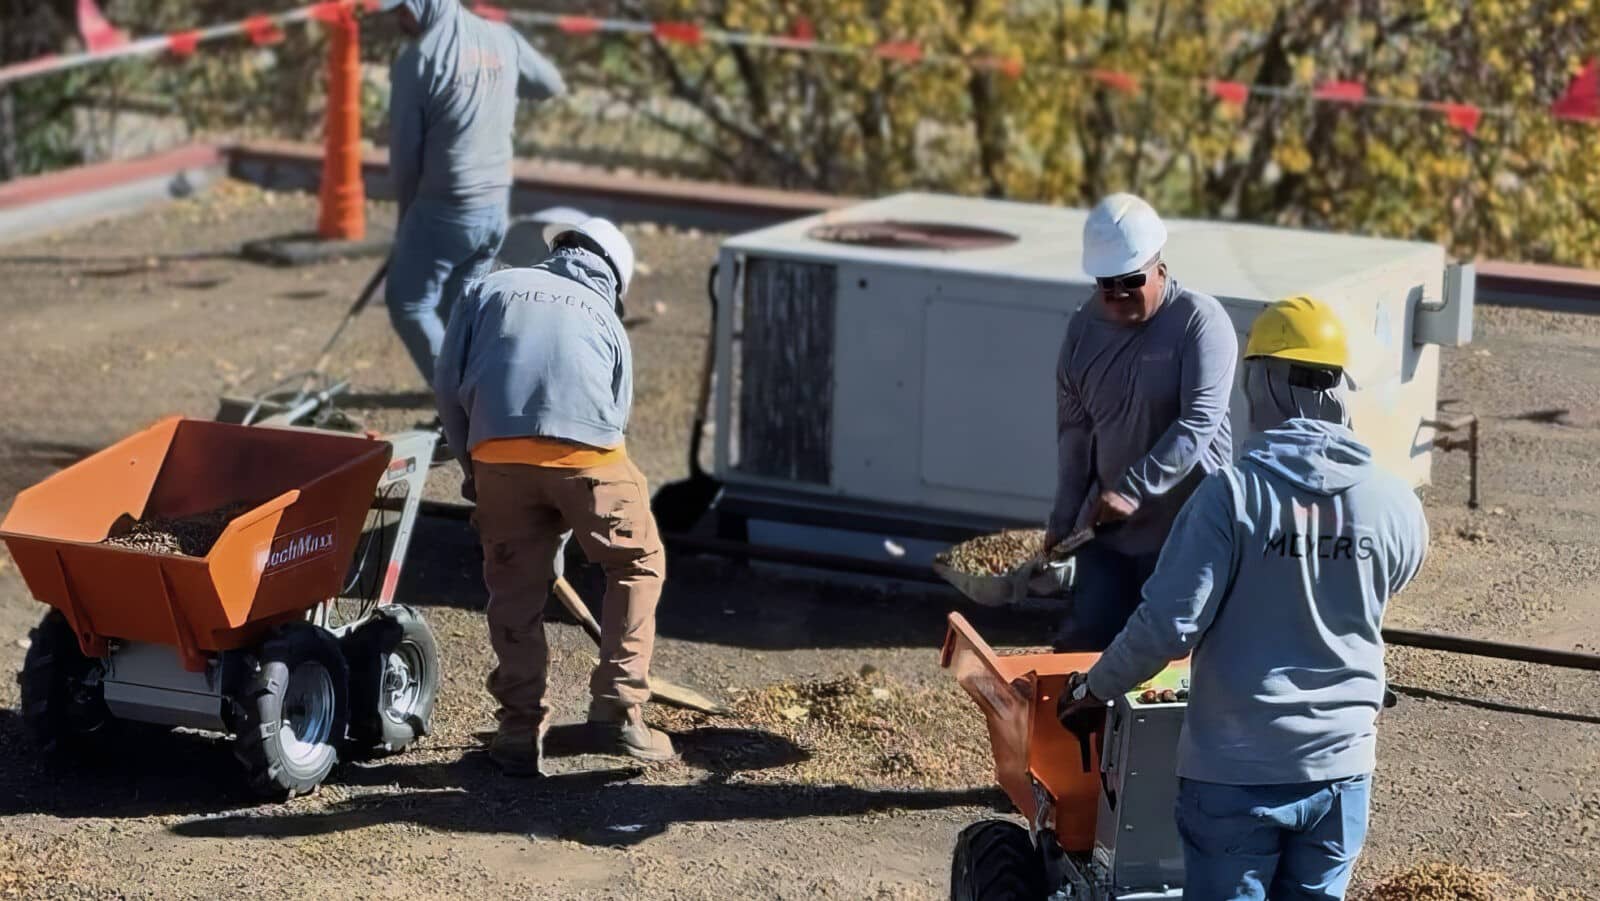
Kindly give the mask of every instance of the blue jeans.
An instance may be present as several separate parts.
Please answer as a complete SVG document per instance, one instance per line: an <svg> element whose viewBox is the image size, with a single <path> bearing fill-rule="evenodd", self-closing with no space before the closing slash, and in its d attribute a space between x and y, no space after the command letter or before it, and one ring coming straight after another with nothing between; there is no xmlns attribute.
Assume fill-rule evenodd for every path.
<svg viewBox="0 0 1600 901"><path fill-rule="evenodd" d="M1340 780L1257 786L1235 786L1181 779L1176 807L1177 827L1184 843L1185 898L1200 901L1300 901L1304 899L1343 899L1367 831L1371 776L1363 775Z"/></svg>
<svg viewBox="0 0 1600 901"><path fill-rule="evenodd" d="M406 212L397 232L386 283L386 303L395 329L424 379L431 387L434 367L452 307L468 284L489 274L507 229L507 210L505 204L464 209L419 198Z"/></svg>
<svg viewBox="0 0 1600 901"><path fill-rule="evenodd" d="M1053 643L1056 652L1102 652L1121 631L1142 600L1142 586L1153 572L1160 552L1130 556L1110 549L1093 542L1077 552L1070 608Z"/></svg>

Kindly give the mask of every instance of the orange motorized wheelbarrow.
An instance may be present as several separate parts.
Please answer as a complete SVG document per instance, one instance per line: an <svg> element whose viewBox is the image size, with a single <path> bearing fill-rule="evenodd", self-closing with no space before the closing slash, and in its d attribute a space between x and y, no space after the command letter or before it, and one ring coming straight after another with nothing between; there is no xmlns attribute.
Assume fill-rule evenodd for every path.
<svg viewBox="0 0 1600 901"><path fill-rule="evenodd" d="M997 654L959 613L951 613L941 659L984 714L990 736L997 780L1026 825L995 817L970 825L958 835L952 863L951 896L954 901L1033 901L1050 898L1096 901L1147 901L1182 898L1182 853L1173 818L1176 783L1174 759L1189 689L1187 660L1176 662L1147 683L1108 702L1104 728L1080 736L1068 731L1057 718L1058 700L1070 673L1088 670L1100 656L1094 653Z"/></svg>
<svg viewBox="0 0 1600 901"><path fill-rule="evenodd" d="M0 534L34 597L54 608L34 631L21 678L24 721L47 752L82 750L103 742L118 720L137 720L228 733L255 789L278 797L312 790L326 777L340 754L402 749L425 731L439 677L435 641L416 612L391 603L436 435L430 432L401 433L383 440L313 429L252 427L169 417L63 470L19 494L0 527ZM117 540L141 523L194 521L199 516L221 530L207 548L153 547Z"/></svg>

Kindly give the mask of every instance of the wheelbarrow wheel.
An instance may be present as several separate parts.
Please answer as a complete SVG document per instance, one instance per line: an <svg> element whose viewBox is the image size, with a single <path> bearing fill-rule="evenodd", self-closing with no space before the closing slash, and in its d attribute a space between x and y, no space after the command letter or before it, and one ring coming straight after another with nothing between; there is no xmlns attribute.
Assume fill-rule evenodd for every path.
<svg viewBox="0 0 1600 901"><path fill-rule="evenodd" d="M440 679L440 660L435 636L420 613L407 605L382 606L346 636L342 644L350 672L352 711L350 727L350 751L357 756L380 756L402 752L428 731Z"/></svg>
<svg viewBox="0 0 1600 901"><path fill-rule="evenodd" d="M18 678L21 696L21 708L25 727L44 753L54 756L87 751L113 729L115 722L105 702L102 679L105 672L103 660L83 655L72 626L60 611L51 610L30 634L30 643Z"/></svg>
<svg viewBox="0 0 1600 901"><path fill-rule="evenodd" d="M1047 897L1045 870L1041 859L1033 845L1027 830L1016 824L1005 820L987 820L967 826L958 836L953 857L951 877L951 901L1040 901Z"/></svg>
<svg viewBox="0 0 1600 901"><path fill-rule="evenodd" d="M308 623L294 622L281 628L256 651L253 671L245 684L232 698L235 755L244 766L252 789L264 797L279 799L307 793L318 787L338 761L337 744L346 732L349 716L347 667L337 640L325 630Z"/></svg>

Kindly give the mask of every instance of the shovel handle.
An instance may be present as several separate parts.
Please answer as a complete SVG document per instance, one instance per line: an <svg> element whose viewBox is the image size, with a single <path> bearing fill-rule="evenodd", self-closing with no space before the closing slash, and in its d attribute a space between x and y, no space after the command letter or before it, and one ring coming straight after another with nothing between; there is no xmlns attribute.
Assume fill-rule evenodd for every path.
<svg viewBox="0 0 1600 901"><path fill-rule="evenodd" d="M557 577L554 582L553 589L559 601L576 619L598 646L601 642L601 627L584 602L564 577Z"/></svg>
<svg viewBox="0 0 1600 901"><path fill-rule="evenodd" d="M659 677L651 677L652 696L655 700L683 708L713 714L723 714L727 712L725 707L697 691L680 686ZM553 586L554 592L564 607L575 617L597 645L601 645L601 628L586 605L564 577L556 577Z"/></svg>

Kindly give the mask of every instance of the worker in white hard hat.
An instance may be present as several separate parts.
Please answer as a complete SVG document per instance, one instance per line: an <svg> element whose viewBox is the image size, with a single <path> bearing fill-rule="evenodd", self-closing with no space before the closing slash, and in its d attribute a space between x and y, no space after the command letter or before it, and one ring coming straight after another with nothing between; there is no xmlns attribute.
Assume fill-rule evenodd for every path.
<svg viewBox="0 0 1600 901"><path fill-rule="evenodd" d="M564 81L555 67L509 25L485 20L464 9L458 0L381 0L379 9L391 13L400 29L410 38L391 67L389 163L399 214L386 282L386 301L394 328L425 381L430 379L451 307L469 283L488 274L505 235L512 177L513 137L518 97L539 101L565 93Z"/></svg>
<svg viewBox="0 0 1600 901"><path fill-rule="evenodd" d="M1054 644L1060 651L1099 651L1117 634L1138 602L1139 588L1148 577L1177 512L1203 477L1230 462L1231 442L1228 407L1238 352L1234 327L1216 299L1179 285L1162 257L1168 229L1148 203L1130 194L1113 194L1091 210L1084 229L1082 263L1096 287L1092 298L1074 313L1068 325L1057 368L1058 484L1046 538L1049 546L1088 526L1096 527L1097 538L1077 552L1071 607Z"/></svg>
<svg viewBox="0 0 1600 901"><path fill-rule="evenodd" d="M624 441L633 395L631 348L621 320L622 301L634 273L634 250L616 226L603 219L552 225L545 235L552 254L536 267L504 269L471 286L453 312L433 377L436 399L447 438L465 473L463 495L477 504L473 519L483 548L490 640L498 661L487 686L498 703L498 728L488 753L509 776L539 775L550 706L546 696L549 656L542 615L555 578L557 553L570 531L589 560L603 568L607 584L602 611L600 660L591 677L589 722L604 750L654 762L675 756L669 736L644 724L642 706L651 695L648 678L655 633L655 613L665 578L665 555L651 510L647 480L629 458Z"/></svg>
<svg viewBox="0 0 1600 901"><path fill-rule="evenodd" d="M1084 731L1105 715L1105 700L1134 689L1173 660L1191 654L1191 687L1175 764L1180 783L1176 814L1185 860L1185 899L1341 899L1365 837L1378 714L1386 692L1382 616L1392 598L1418 574L1429 537L1421 505L1405 480L1381 469L1348 425L1347 335L1333 308L1298 296L1273 305L1257 317L1246 345L1243 385L1252 430L1239 461L1207 478L1184 507L1132 619L1087 673L1071 675L1059 710L1064 723Z"/></svg>

